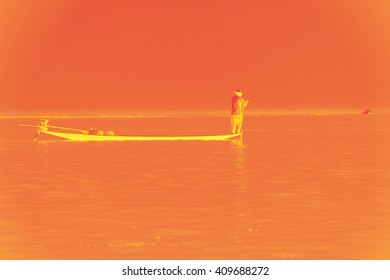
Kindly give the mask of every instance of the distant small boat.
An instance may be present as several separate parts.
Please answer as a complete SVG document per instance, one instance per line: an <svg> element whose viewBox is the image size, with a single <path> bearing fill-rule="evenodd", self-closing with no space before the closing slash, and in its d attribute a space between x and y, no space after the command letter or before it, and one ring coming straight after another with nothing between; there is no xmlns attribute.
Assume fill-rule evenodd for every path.
<svg viewBox="0 0 390 280"><path fill-rule="evenodd" d="M364 110L361 114L364 114L369 115L367 114L372 114L372 111L368 109Z"/></svg>
<svg viewBox="0 0 390 280"><path fill-rule="evenodd" d="M77 133L71 133L55 132L46 130L48 131L40 131L43 133L65 139L73 141L172 141L183 140L192 141L201 140L205 141L226 140L235 138L241 135L241 134L214 135L192 136L138 136L104 135L93 135Z"/></svg>

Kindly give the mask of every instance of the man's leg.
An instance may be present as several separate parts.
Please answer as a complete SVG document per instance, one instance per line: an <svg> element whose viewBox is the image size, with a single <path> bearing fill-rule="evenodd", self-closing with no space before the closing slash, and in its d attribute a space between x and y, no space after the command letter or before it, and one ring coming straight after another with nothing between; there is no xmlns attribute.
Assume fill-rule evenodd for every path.
<svg viewBox="0 0 390 280"><path fill-rule="evenodd" d="M243 119L242 115L237 115L236 121L237 125L236 133L242 133L242 123Z"/></svg>
<svg viewBox="0 0 390 280"><path fill-rule="evenodd" d="M231 115L231 130L234 135L236 132L237 124L236 119L236 115Z"/></svg>

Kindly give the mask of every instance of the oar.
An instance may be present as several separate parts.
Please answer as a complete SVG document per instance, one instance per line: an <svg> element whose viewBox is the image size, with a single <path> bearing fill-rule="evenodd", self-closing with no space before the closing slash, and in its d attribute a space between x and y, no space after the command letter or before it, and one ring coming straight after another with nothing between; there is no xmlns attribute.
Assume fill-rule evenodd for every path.
<svg viewBox="0 0 390 280"><path fill-rule="evenodd" d="M247 105L249 101L248 100L244 101L244 102L241 113L241 132L240 130L241 136L241 141L243 137L243 127L244 113L244 109Z"/></svg>
<svg viewBox="0 0 390 280"><path fill-rule="evenodd" d="M62 127L56 126L51 126L49 125L46 127L51 128L62 129L66 130L77 131L82 132L84 134L88 134L88 130L77 129L73 128Z"/></svg>
<svg viewBox="0 0 390 280"><path fill-rule="evenodd" d="M243 135L243 127L244 113L244 106L241 113L242 114L241 119L241 131L240 132L241 136L240 137L242 141Z"/></svg>
<svg viewBox="0 0 390 280"><path fill-rule="evenodd" d="M38 128L38 126L36 125L29 125L23 124L19 124L19 126L27 127L31 127Z"/></svg>
<svg viewBox="0 0 390 280"><path fill-rule="evenodd" d="M84 134L88 134L88 130L86 130L78 129L65 127L53 126L48 125L45 127L50 128L54 128L58 129L69 130L81 132ZM29 127L33 127L38 128L40 127L36 125L31 125L19 124L19 126Z"/></svg>
<svg viewBox="0 0 390 280"><path fill-rule="evenodd" d="M37 132L34 138L34 141L37 141L40 134L40 130L37 130Z"/></svg>
<svg viewBox="0 0 390 280"><path fill-rule="evenodd" d="M38 128L40 127L36 125L29 125L23 124L19 124L19 126L27 127L31 127ZM40 134L40 131L42 130L38 129L37 128L37 132L34 138L34 141L37 141Z"/></svg>

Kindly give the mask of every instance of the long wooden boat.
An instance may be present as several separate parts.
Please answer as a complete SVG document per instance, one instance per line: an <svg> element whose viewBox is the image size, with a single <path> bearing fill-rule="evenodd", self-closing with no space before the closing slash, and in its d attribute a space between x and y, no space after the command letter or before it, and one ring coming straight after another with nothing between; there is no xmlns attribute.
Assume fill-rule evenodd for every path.
<svg viewBox="0 0 390 280"><path fill-rule="evenodd" d="M227 140L235 138L241 136L241 134L214 135L205 135L181 136L138 136L104 135L95 135L76 133L72 133L58 132L46 130L41 130L41 133L43 133L61 138L68 140L75 141L174 141L179 140L186 141L216 141Z"/></svg>
<svg viewBox="0 0 390 280"><path fill-rule="evenodd" d="M38 136L42 133L53 136L72 141L175 141L179 140L186 141L218 141L232 139L237 138L243 134L210 135L203 135L181 136L149 136L133 135L129 136L121 135L114 135L114 132L110 131L103 132L105 131L96 128L92 128L88 130L48 125L48 120L42 119L37 125L19 124L19 126L29 127L33 127L37 129L37 133L34 139L34 141L38 140ZM72 132L62 132L57 130L75 131L78 133Z"/></svg>

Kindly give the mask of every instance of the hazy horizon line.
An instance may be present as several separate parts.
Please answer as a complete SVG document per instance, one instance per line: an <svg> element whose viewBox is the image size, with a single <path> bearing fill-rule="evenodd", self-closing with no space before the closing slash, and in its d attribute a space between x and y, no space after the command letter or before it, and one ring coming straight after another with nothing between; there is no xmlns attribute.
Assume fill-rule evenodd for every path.
<svg viewBox="0 0 390 280"><path fill-rule="evenodd" d="M18 111L8 112L0 112L0 118L77 118L156 118L169 117L192 116L209 116L226 117L230 116L230 112L225 110L223 111L218 111L213 111L146 111L142 113L138 112L129 113L121 111L102 111L76 112L78 111L68 112L22 112ZM300 115L357 115L362 114L365 110L347 109L273 109L268 110L249 110L244 114L247 116L255 116ZM380 109L377 111L370 111L374 114L390 114L390 109Z"/></svg>

